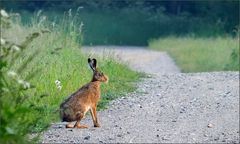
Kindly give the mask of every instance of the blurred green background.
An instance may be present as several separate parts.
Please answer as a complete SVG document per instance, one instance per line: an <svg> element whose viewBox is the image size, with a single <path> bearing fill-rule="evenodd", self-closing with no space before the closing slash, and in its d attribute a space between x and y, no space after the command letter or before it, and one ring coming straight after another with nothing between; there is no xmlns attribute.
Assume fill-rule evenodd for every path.
<svg viewBox="0 0 240 144"><path fill-rule="evenodd" d="M47 15L48 19L58 22L61 17L63 12L66 12L66 15L74 13L79 10L78 20L83 22L83 45L138 45L140 46L147 45L149 40L161 37L172 36L172 35L177 36L212 37L229 35L234 37L234 29L239 26L239 0L222 0L186 1L172 0L168 1L160 0L162 1L152 0L135 0L131 1L127 0L79 0L75 1L71 0L54 1L50 0L43 1L11 0L1 1L1 7L9 11L17 12L22 14L22 21L27 23L30 15L31 15L41 9L43 14Z"/></svg>

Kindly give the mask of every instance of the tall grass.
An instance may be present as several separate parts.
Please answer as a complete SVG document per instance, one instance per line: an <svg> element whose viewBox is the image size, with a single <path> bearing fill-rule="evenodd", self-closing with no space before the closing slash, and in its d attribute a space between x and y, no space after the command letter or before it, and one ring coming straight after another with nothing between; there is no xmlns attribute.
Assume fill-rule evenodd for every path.
<svg viewBox="0 0 240 144"><path fill-rule="evenodd" d="M77 14L73 15L69 10L58 23L54 23L48 20L48 17L41 14L41 12L36 13L35 17L26 25L22 25L20 22L21 17L19 16L13 20L11 28L2 31L3 38L17 44L24 42L24 38L35 32L39 33L39 37L28 45L26 50L21 51L21 55L14 60L7 69L6 71L15 71L21 78L30 82L33 88L24 93L29 96L24 104L29 110L23 112L23 114L28 113L27 118L37 120L33 123L28 123L16 126L15 128L21 129L23 127L29 128L23 133L17 134L20 136L25 136L26 132L38 132L43 130L48 127L50 123L59 120L59 114L58 110L61 102L72 93L78 89L84 84L90 81L92 76L92 72L89 68L87 62L88 57L81 52L82 32L81 34L82 24L75 19ZM135 89L134 83L140 78L141 74L131 70L125 65L115 61L112 59L107 57L105 58L98 59L99 67L110 79L108 85L102 85L102 98L99 105L100 109L106 108L109 101ZM9 106L16 101L9 101ZM7 100L6 98L2 97L3 102ZM56 84L56 80L60 82L60 84ZM12 115L17 115L17 113L12 113ZM9 95L9 97L13 97L13 95Z"/></svg>
<svg viewBox="0 0 240 144"><path fill-rule="evenodd" d="M149 43L149 48L157 50L166 51L172 56L176 63L182 70L184 72L198 72L217 71L230 70L235 71L239 70L239 38L226 37L210 38L204 38L182 37L165 37L167 38L162 38L155 40L151 40Z"/></svg>

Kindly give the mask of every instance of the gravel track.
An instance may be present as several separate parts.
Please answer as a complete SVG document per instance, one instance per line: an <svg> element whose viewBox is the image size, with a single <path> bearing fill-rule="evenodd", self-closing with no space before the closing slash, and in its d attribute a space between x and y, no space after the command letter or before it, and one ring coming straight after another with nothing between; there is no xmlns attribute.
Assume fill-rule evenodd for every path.
<svg viewBox="0 0 240 144"><path fill-rule="evenodd" d="M42 142L51 143L84 143L111 143L115 142L124 143L212 143L239 143L239 72L222 72L200 73L181 73L167 53L152 51L136 47L114 47L113 45L111 50L105 50L104 47L92 47L84 48L85 52L91 55L99 54L108 52L113 54L121 60L129 64L135 70L142 71L149 74L148 78L145 78L138 83L138 87L136 91L111 102L108 109L103 111L98 112L101 128L94 128L92 123L91 116L87 115L82 121L83 124L89 125L89 129L66 129L63 122L55 123L46 131L42 134Z"/></svg>

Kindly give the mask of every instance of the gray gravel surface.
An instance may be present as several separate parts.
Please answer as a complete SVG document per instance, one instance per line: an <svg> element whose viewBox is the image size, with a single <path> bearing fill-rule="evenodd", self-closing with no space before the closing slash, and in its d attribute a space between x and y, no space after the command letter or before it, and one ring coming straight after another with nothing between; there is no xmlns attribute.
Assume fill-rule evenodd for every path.
<svg viewBox="0 0 240 144"><path fill-rule="evenodd" d="M181 73L169 56L165 53L151 51L135 47L131 49L120 47L113 47L112 51L123 61L127 62L134 69L148 73L148 77L141 80L137 85L138 87L136 91L111 102L108 109L97 113L101 124L101 128L94 128L89 114L81 123L89 125L89 129L66 129L63 122L55 123L46 131L42 134L42 142L51 143L111 143L115 142L126 143L214 143L239 143L239 72L222 72L200 73ZM97 51L107 53L102 46L97 49L93 47L91 51L85 49L84 51L88 53Z"/></svg>

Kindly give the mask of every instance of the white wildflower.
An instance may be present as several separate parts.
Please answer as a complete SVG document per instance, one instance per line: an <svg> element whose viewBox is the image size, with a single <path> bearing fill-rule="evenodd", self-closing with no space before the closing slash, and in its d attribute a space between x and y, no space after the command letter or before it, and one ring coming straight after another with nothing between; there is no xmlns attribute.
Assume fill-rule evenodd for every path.
<svg viewBox="0 0 240 144"><path fill-rule="evenodd" d="M17 82L22 85L24 89L26 89L30 88L30 83L26 81L19 79Z"/></svg>
<svg viewBox="0 0 240 144"><path fill-rule="evenodd" d="M58 84L57 89L61 90L63 88L61 87L63 86L59 85Z"/></svg>
<svg viewBox="0 0 240 144"><path fill-rule="evenodd" d="M30 88L30 83L25 81L23 86L25 90L26 89Z"/></svg>
<svg viewBox="0 0 240 144"><path fill-rule="evenodd" d="M1 10L0 12L2 17L8 18L9 17L8 13L4 10Z"/></svg>
<svg viewBox="0 0 240 144"><path fill-rule="evenodd" d="M24 84L24 81L20 79L17 81L19 84Z"/></svg>
<svg viewBox="0 0 240 144"><path fill-rule="evenodd" d="M61 82L58 80L56 80L55 83L58 90L61 90L62 89Z"/></svg>
<svg viewBox="0 0 240 144"><path fill-rule="evenodd" d="M12 50L16 51L20 51L20 48L18 46L14 45L12 46Z"/></svg>
<svg viewBox="0 0 240 144"><path fill-rule="evenodd" d="M58 80L56 80L55 83L57 85L61 84L62 83Z"/></svg>
<svg viewBox="0 0 240 144"><path fill-rule="evenodd" d="M6 43L6 41L5 40L1 38L1 42L0 43L1 45L5 45Z"/></svg>
<svg viewBox="0 0 240 144"><path fill-rule="evenodd" d="M17 76L17 74L13 71L8 71L7 74L8 76L13 77Z"/></svg>

